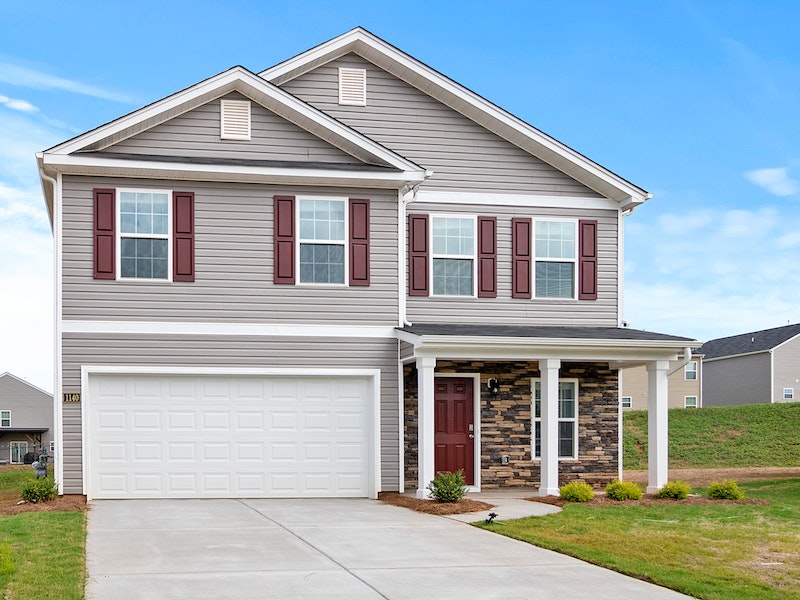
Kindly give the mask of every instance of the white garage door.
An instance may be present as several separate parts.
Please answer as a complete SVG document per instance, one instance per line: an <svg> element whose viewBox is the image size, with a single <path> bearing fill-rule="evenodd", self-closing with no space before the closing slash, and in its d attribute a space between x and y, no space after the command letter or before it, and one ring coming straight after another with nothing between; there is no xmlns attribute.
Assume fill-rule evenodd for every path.
<svg viewBox="0 0 800 600"><path fill-rule="evenodd" d="M89 397L85 399L88 494L92 498L348 497L362 497L370 495L372 379L351 377L203 376L92 374L89 378Z"/></svg>

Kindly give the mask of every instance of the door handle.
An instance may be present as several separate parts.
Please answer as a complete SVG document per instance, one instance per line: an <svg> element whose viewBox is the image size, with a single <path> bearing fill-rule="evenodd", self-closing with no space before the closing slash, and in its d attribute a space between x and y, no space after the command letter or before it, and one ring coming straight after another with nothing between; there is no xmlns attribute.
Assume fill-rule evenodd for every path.
<svg viewBox="0 0 800 600"><path fill-rule="evenodd" d="M474 437L474 434L470 433L468 437L471 439L474 439L475 435Z"/></svg>

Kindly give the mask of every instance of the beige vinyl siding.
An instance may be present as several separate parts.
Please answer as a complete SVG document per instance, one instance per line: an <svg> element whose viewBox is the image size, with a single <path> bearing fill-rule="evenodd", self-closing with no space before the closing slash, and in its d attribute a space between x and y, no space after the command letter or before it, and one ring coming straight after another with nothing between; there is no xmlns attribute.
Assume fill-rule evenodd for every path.
<svg viewBox="0 0 800 600"><path fill-rule="evenodd" d="M620 396L630 396L632 404L631 410L647 410L648 376L645 365L620 370ZM684 400L686 396L695 396L698 400L698 407L702 406L701 395L702 365L699 359L693 359L698 361L698 378L694 380L685 380L684 369L680 369L668 377L668 408L685 408ZM680 361L670 361L670 369L677 365Z"/></svg>
<svg viewBox="0 0 800 600"><path fill-rule="evenodd" d="M343 163L356 164L362 162L254 102L251 103L251 141L220 139L220 99L217 99L137 135L122 141L104 150L108 152L188 157L226 158L285 161ZM224 99L247 100L242 94L228 94Z"/></svg>
<svg viewBox="0 0 800 600"><path fill-rule="evenodd" d="M800 402L800 337L795 337L773 349L772 355L774 372L772 402ZM794 396L793 400L785 400L783 396L783 388L793 388Z"/></svg>
<svg viewBox="0 0 800 600"><path fill-rule="evenodd" d="M425 189L530 193L556 195L598 197L594 191L446 106L411 85L354 54L348 54L283 84L284 89L425 168L434 171L434 176L423 184ZM363 107L338 105L338 67L362 68L367 70L367 105Z"/></svg>
<svg viewBox="0 0 800 600"><path fill-rule="evenodd" d="M770 403L770 352L761 353L715 360L703 361L703 406L715 406Z"/></svg>
<svg viewBox="0 0 800 600"><path fill-rule="evenodd" d="M150 366L165 367L172 366L206 368L234 367L255 368L298 368L381 369L380 384L382 489L386 491L397 490L399 485L399 431L397 345L396 339L295 338L242 336L186 336L65 334L63 338L63 392L80 392L81 365ZM81 493L81 429L80 406L65 405L64 422L64 480L66 493Z"/></svg>
<svg viewBox="0 0 800 600"><path fill-rule="evenodd" d="M397 325L398 307L397 262L397 192L359 189L323 189L271 186L248 184L96 179L85 177L65 177L63 195L63 318L67 320L99 320L258 323ZM196 282L187 283L93 280L92 261L92 187L131 187L195 192L195 226ZM371 278L369 287L293 285L273 285L273 198L275 194L370 198L370 237Z"/></svg>
<svg viewBox="0 0 800 600"><path fill-rule="evenodd" d="M408 209L410 213L482 215L497 216L497 266L498 288L497 298L408 297L408 319L413 323L499 323L503 324L613 326L618 324L618 260L617 227L618 211L608 210L546 209L523 209L510 206L465 206L425 203L411 204ZM515 217L581 219L598 219L598 300L592 301L512 298L511 221Z"/></svg>

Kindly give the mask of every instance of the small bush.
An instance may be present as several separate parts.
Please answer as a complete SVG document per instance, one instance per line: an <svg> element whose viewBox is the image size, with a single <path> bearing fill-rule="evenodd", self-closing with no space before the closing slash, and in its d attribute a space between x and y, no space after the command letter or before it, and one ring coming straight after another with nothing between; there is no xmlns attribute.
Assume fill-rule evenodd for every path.
<svg viewBox="0 0 800 600"><path fill-rule="evenodd" d="M639 501L642 497L643 493L640 487L632 482L623 482L616 480L608 484L605 489L607 497L618 501L622 501L630 499Z"/></svg>
<svg viewBox="0 0 800 600"><path fill-rule="evenodd" d="M31 503L46 502L54 499L57 493L57 489L54 480L49 477L24 482L22 487L21 494L23 500Z"/></svg>
<svg viewBox="0 0 800 600"><path fill-rule="evenodd" d="M679 480L677 481L672 481L667 483L655 494L656 498L663 499L667 499L682 500L687 498L692 492L692 487L685 482Z"/></svg>
<svg viewBox="0 0 800 600"><path fill-rule="evenodd" d="M710 484L707 490L707 494L709 498L717 499L740 500L745 498L745 495L734 481L730 479L719 482L714 482Z"/></svg>
<svg viewBox="0 0 800 600"><path fill-rule="evenodd" d="M452 503L456 502L464 496L466 492L465 481L463 475L463 470L455 472L439 472L434 480L431 481L427 488L430 492L432 496L437 502L448 503Z"/></svg>
<svg viewBox="0 0 800 600"><path fill-rule="evenodd" d="M594 492L589 484L582 482L574 482L562 486L559 490L561 498L570 502L587 502L592 500L594 496Z"/></svg>

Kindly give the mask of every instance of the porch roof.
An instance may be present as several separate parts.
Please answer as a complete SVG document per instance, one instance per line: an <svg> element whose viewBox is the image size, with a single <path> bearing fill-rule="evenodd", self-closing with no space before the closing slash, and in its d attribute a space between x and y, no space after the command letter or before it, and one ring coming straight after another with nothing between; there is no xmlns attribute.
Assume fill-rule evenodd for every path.
<svg viewBox="0 0 800 600"><path fill-rule="evenodd" d="M414 346L414 357L431 356L439 358L485 360L489 359L506 360L520 359L529 360L556 358L563 360L614 361L675 360L679 352L687 348L695 348L701 345L699 341L684 337L619 327L548 326L428 323L410 325L397 329L397 338Z"/></svg>

